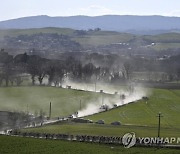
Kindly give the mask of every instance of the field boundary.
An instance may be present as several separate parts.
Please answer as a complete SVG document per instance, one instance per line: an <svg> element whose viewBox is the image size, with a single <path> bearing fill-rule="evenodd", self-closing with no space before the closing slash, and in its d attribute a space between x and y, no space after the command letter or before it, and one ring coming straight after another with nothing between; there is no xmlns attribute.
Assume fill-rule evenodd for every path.
<svg viewBox="0 0 180 154"><path fill-rule="evenodd" d="M6 134L0 134L2 135L18 137L26 137L33 138L55 140L65 140L71 142L84 142L88 143L103 144L119 145L123 146L122 139L124 138L120 137L117 137L113 136L109 137L105 136L100 136L82 135L77 135L63 134L59 134L41 133L36 133L28 132L30 133L25 132L15 131L16 132L11 131ZM136 140L136 145L135 143L134 147L148 147L163 148L176 149L180 149L180 145L168 144L140 144L140 142L137 137Z"/></svg>

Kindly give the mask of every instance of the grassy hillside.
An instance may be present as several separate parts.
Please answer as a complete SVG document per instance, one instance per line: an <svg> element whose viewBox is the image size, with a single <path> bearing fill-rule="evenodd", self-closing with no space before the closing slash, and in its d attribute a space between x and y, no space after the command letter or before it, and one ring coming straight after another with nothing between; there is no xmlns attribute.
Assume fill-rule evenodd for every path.
<svg viewBox="0 0 180 154"><path fill-rule="evenodd" d="M164 34L155 35L151 36L143 36L143 38L150 40L154 42L165 42L163 43L168 42L174 42L172 41L180 42L180 34L178 33L166 33Z"/></svg>
<svg viewBox="0 0 180 154"><path fill-rule="evenodd" d="M37 128L27 129L23 130L25 131L42 132L55 133L78 134L103 135L110 136L114 135L115 136L121 136L128 132L135 132L137 136L157 136L158 121L157 114L158 112L162 112L163 116L161 119L161 136L168 137L174 136L179 137L180 133L180 119L178 118L179 114L180 106L180 90L173 90L153 89L152 94L150 98L147 102L145 101L141 101L118 108L105 112L86 117L86 119L90 119L95 122L101 119L105 121L106 125L90 124L80 124L74 123L58 124L45 126ZM120 126L113 126L109 124L115 121L119 121L123 124Z"/></svg>
<svg viewBox="0 0 180 154"><path fill-rule="evenodd" d="M122 33L101 31L102 32L94 32L89 35L86 35L82 37L75 37L74 40L78 42L83 46L93 46L108 45L114 43L118 43L127 42L131 40L132 38L133 40L134 35L125 33Z"/></svg>
<svg viewBox="0 0 180 154"><path fill-rule="evenodd" d="M156 45L152 47L154 49L158 51L163 50L172 49L176 49L180 48L180 43L157 43Z"/></svg>
<svg viewBox="0 0 180 154"><path fill-rule="evenodd" d="M166 34L162 34L150 36L142 36L142 38L151 42L155 42L156 43L153 47L152 45L151 48L157 50L157 51L171 49L175 49L180 48L180 34L178 33L164 33Z"/></svg>
<svg viewBox="0 0 180 154"><path fill-rule="evenodd" d="M66 116L75 112L80 109L80 99L82 108L86 106L86 103L96 103L98 99L101 95L97 93L80 91L64 89L59 88L47 87L40 87L36 86L38 87L16 87L0 88L0 109L2 110L6 110L15 111L13 110L22 111L27 111L27 107L29 108L28 109L31 113L35 113L36 110L38 112L42 109L46 114L47 115L49 111L49 103L52 102L52 116Z"/></svg>
<svg viewBox="0 0 180 154"><path fill-rule="evenodd" d="M153 42L157 43L155 45L150 47L151 48L157 50L157 51L169 49L173 49L180 48L180 34L178 33L167 33L163 34L155 35L137 36L133 34L115 32L113 31L89 31L82 35L77 35L73 29L65 28L56 28L50 27L48 28L44 28L24 29L18 29L0 30L0 38L1 40L5 36L15 37L21 35L31 35L39 33L55 33L59 34L68 35L72 40L76 41L82 45L82 47L86 47L93 46L95 47L103 45L109 45L115 43L129 43L130 47L139 47L148 44L149 42ZM146 43L144 44L141 43Z"/></svg>
<svg viewBox="0 0 180 154"><path fill-rule="evenodd" d="M110 153L115 154L119 153L130 154L128 153L134 154L141 153L158 154L170 154L168 153L178 154L180 150L173 149L145 148L135 147L128 149L125 148L121 146L116 146L99 144L83 143L75 142L71 142L65 141L37 139L31 138L12 137L8 136L0 136L0 144L1 148L0 149L0 153L5 154L3 153L12 154L22 154L26 153L49 154L61 154L59 153L66 154L85 154L83 153L93 154L97 153L101 154L108 154Z"/></svg>
<svg viewBox="0 0 180 154"><path fill-rule="evenodd" d="M2 37L7 36L15 37L21 35L31 35L39 33L54 33L66 35L70 36L74 40L78 42L83 46L92 45L96 46L101 45L105 45L113 43L123 42L127 42L133 38L133 35L130 34L107 31L96 31L89 32L85 35L81 36L82 35L75 35L75 30L67 28L42 28L38 29L38 28L36 29L18 29L4 30L0 30L0 38L4 38Z"/></svg>
<svg viewBox="0 0 180 154"><path fill-rule="evenodd" d="M14 110L21 111L29 111L33 114L36 110L38 113L41 109L48 114L49 108L49 103L52 102L52 116L56 117L59 116L66 116L75 112L80 109L80 99L81 101L81 107L83 108L89 103L94 103L92 104L101 103L101 94L97 93L81 91L50 87L38 87L16 87L0 88L0 109L14 111ZM148 101L141 101L118 108L105 112L97 114L88 117L86 118L95 121L101 119L105 120L105 123L109 124L114 121L119 121L123 124L137 125L146 126L157 126L157 117L158 112L162 112L163 116L161 123L165 127L176 128L180 128L180 119L176 117L178 117L180 109L180 90L170 90L156 89L152 89L152 93ZM105 96L110 98L111 102L113 96Z"/></svg>
<svg viewBox="0 0 180 154"><path fill-rule="evenodd" d="M170 90L156 89L152 89L152 94L150 98L147 102L145 101L141 101L137 103L127 105L107 112L102 113L87 117L87 118L95 121L101 119L105 120L106 123L110 123L114 121L119 121L124 124L137 125L142 125L153 126L157 125L157 115L160 111L163 115L163 117L161 121L163 127L178 128L180 128L180 119L178 118L180 109L180 90Z"/></svg>
<svg viewBox="0 0 180 154"><path fill-rule="evenodd" d="M67 35L72 35L74 31L73 29L65 28L53 28L49 27L51 28L41 28L37 29L39 28L35 29L37 28L31 29L16 29L4 30L0 30L0 38L4 37L5 36L11 36L15 37L21 35L32 35L38 33L55 33Z"/></svg>

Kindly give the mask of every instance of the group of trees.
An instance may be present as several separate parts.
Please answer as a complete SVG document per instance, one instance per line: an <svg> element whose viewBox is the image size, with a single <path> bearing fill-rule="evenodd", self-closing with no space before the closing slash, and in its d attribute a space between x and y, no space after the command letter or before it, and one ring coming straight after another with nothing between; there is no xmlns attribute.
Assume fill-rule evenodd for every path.
<svg viewBox="0 0 180 154"><path fill-rule="evenodd" d="M77 60L72 57L68 57L64 60L60 60L48 59L42 58L36 55L27 55L26 53L17 55L14 57L10 55L7 53L2 49L0 52L0 87L5 81L5 85L7 86L16 84L18 87L23 81L23 74L30 75L32 81L32 85L36 85L35 84L37 80L41 86L45 77L48 79L48 83L46 84L50 85L54 84L55 86L60 85L62 85L64 79L67 78L71 80L75 80L80 82L82 81L89 82L97 80L105 80L109 82L111 77L112 80L120 77L120 74L116 72L111 72L109 67L97 67L91 63L82 64L82 62ZM127 68L124 67L124 70L122 74L122 77L129 79L129 70L128 66L125 65Z"/></svg>
<svg viewBox="0 0 180 154"><path fill-rule="evenodd" d="M54 84L55 86L62 85L63 81L67 78L71 80L82 82L95 82L99 81L112 82L123 82L131 80L134 72L143 72L143 71L151 73L152 72L159 73L157 72L162 72L162 80L167 81L167 80L171 81L180 79L180 65L178 60L179 56L175 56L170 58L166 60L159 61L155 60L152 63L152 59L146 60L148 59L132 58L128 58L129 60L128 62L127 58L122 59L116 55L110 55L90 54L85 55L82 59L70 56L65 57L60 60L56 59L49 59L43 58L37 55L19 54L15 56L10 55L1 48L0 55L0 87L4 84L7 86L16 84L18 87L23 81L23 76L31 76L32 86L39 82L39 85L42 85L45 78L49 80L46 84L50 85Z"/></svg>
<svg viewBox="0 0 180 154"><path fill-rule="evenodd" d="M62 65L60 62L60 61L49 60L44 58L42 58L36 55L27 55L26 53L17 55L14 57L10 55L3 51L1 51L0 54L1 71L0 74L0 84L1 86L4 80L5 82L6 87L7 86L11 83L12 86L15 82L18 87L22 82L23 81L22 78L23 74L27 74L31 76L32 84L33 85L35 85L36 79L38 80L40 85L42 85L44 77L47 76L48 76L49 84L51 84L53 82L61 82L61 81L64 76L64 70Z"/></svg>
<svg viewBox="0 0 180 154"><path fill-rule="evenodd" d="M94 32L98 32L102 30L99 28L95 28L95 29L81 30L76 30L75 29L74 34L78 36L82 36L90 34Z"/></svg>

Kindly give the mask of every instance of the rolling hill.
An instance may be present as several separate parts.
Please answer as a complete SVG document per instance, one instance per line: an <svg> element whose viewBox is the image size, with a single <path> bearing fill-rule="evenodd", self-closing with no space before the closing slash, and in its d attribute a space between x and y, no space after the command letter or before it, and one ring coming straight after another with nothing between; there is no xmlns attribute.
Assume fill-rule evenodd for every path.
<svg viewBox="0 0 180 154"><path fill-rule="evenodd" d="M179 119L176 118L180 108L180 91L178 90L170 90L158 89L154 89L150 98L148 101L140 101L137 103L127 105L107 112L101 113L94 115L86 117L94 121L101 119L105 120L106 123L110 123L114 121L122 121L120 122L124 124L137 125L156 126L157 124L157 115L160 111L162 113L164 117L162 119L162 126L172 128L180 128L180 123Z"/></svg>
<svg viewBox="0 0 180 154"><path fill-rule="evenodd" d="M91 46L108 45L121 42L128 43L132 45L134 44L138 46L150 44L153 42L157 44L154 45L149 47L158 50L172 48L179 48L180 44L180 34L178 33L169 33L154 35L145 35L141 36L135 35L128 33L124 33L112 31L96 31L86 32L86 34L82 35L76 35L76 31L75 29L65 28L60 28L48 27L46 28L42 28L22 29L0 29L0 41L3 41L6 36L13 37L17 38L18 36L25 35L31 36L37 34L53 34L66 35L73 40L79 43L84 47L85 46ZM141 43L145 43L146 44L141 44Z"/></svg>
<svg viewBox="0 0 180 154"><path fill-rule="evenodd" d="M113 31L127 32L141 34L153 34L170 32L178 30L180 25L180 18L176 17L153 16L135 16L125 15L121 16L117 15L109 15L92 17L86 16L81 16L59 17L51 17L43 15L44 16L36 16L26 17L15 19L0 22L0 28L3 29L26 29L35 28L56 27L66 28L79 29L84 29L84 30L97 28L98 27L102 29L102 30Z"/></svg>
<svg viewBox="0 0 180 154"><path fill-rule="evenodd" d="M77 134L100 135L113 136L111 135L117 136L122 135L128 132L135 132L137 136L156 136L157 134L158 120L157 115L160 111L163 116L161 119L161 136L168 137L175 136L179 136L180 124L180 120L177 118L179 114L180 103L179 102L180 98L179 93L180 95L180 90L152 89L152 94L147 102L144 100L133 103L117 108L104 112L98 113L84 118L92 120L95 122L101 119L105 121L105 125L92 123L94 124L86 124L69 122L67 123L58 123L51 125L46 125L42 127L24 129L23 131L28 132L28 131L33 132L39 132L54 133ZM116 126L110 125L110 123L115 121L120 121L122 125Z"/></svg>

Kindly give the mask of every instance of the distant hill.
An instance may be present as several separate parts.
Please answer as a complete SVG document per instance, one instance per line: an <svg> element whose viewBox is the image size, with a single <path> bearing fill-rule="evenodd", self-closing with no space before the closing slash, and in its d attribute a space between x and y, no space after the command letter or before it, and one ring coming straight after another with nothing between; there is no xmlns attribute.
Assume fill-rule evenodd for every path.
<svg viewBox="0 0 180 154"><path fill-rule="evenodd" d="M44 28L40 28L24 29L0 29L0 38L3 38L5 36L16 37L20 35L31 35L39 33L56 33L62 35L60 34L65 35L71 35L73 34L75 30L67 28L59 28L48 27Z"/></svg>
<svg viewBox="0 0 180 154"><path fill-rule="evenodd" d="M116 15L108 15L104 16L91 17L87 16L82 16L60 17L38 16L27 17L9 20L0 22L0 29L20 29L41 28L50 27L80 29L93 29L98 27L102 29L103 30L112 31L127 32L137 34L156 34L174 32L179 32L180 30L180 17L175 17L153 16L134 16L126 15L122 16Z"/></svg>
<svg viewBox="0 0 180 154"><path fill-rule="evenodd" d="M105 50L113 52L117 52L120 50L128 50L126 51L133 50L138 50L138 51L142 50L142 52L152 50L160 51L164 50L174 50L175 53L179 53L180 45L180 33L169 33L154 35L142 35L142 36L126 33L117 32L113 31L97 31L93 30L89 31L81 31L84 33L76 33L79 31L74 29L62 28L54 28L50 27L48 28L44 28L22 29L0 29L0 48L6 48L4 49L12 48L13 53L15 52L14 49L17 49L17 53L24 53L24 48L25 49L30 49L35 48L38 50L53 50L54 46L58 47L58 51L60 49L64 52L64 46L67 52L72 48L74 43L78 43L82 48L80 49L90 50L99 47L104 51ZM61 47L56 43L56 38L57 34L63 36L65 35L67 39L65 40L64 39L59 42L64 41ZM22 49L23 51L21 52L20 49ZM43 34L43 39L41 37ZM40 38L35 38L39 36ZM101 49L96 49L99 51ZM51 41L48 40L51 38Z"/></svg>

